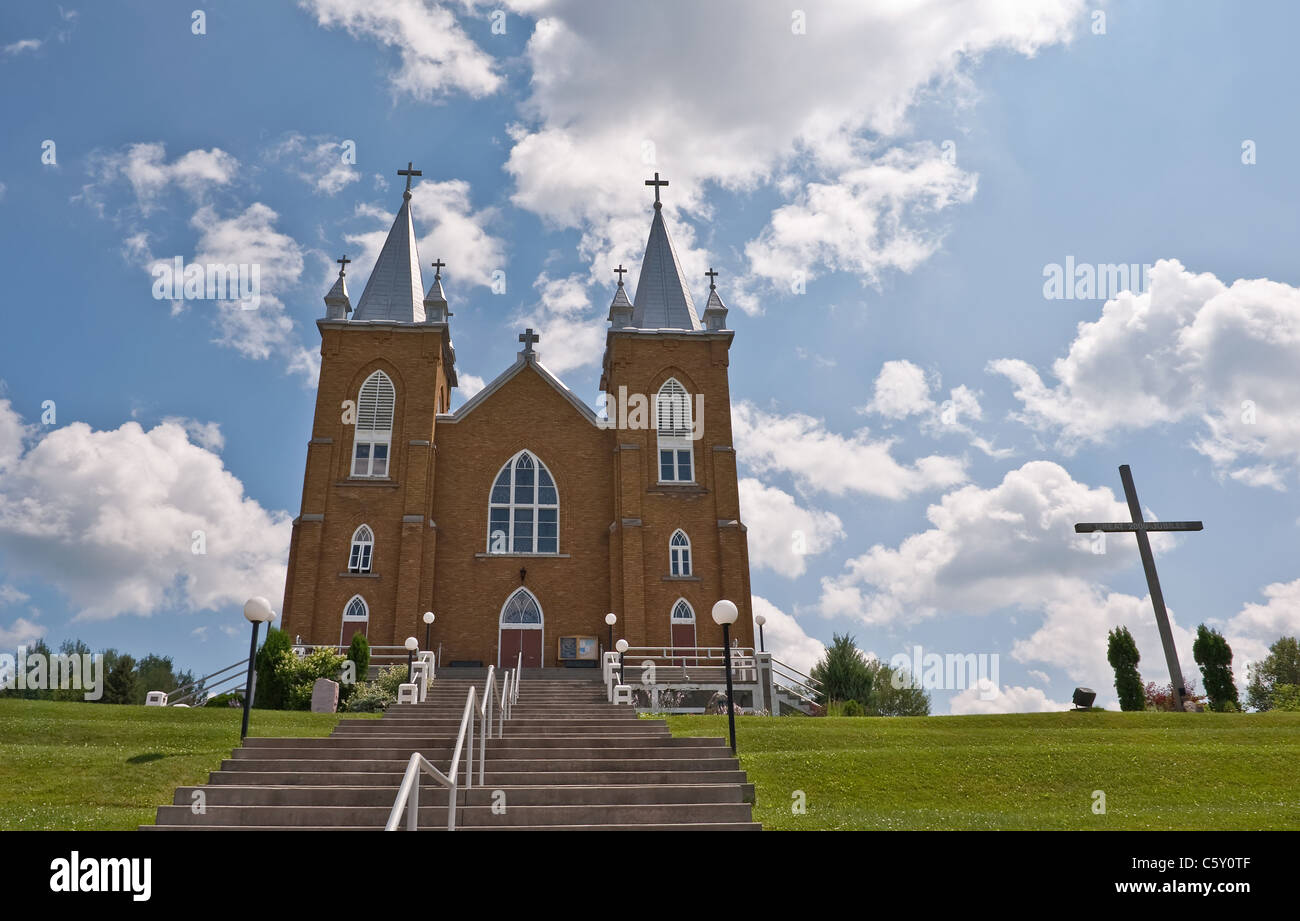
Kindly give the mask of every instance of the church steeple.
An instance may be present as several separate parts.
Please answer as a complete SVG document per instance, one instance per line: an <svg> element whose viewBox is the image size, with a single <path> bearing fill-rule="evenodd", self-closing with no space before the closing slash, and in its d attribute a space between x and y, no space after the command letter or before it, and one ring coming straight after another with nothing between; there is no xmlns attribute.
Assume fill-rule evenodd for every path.
<svg viewBox="0 0 1300 921"><path fill-rule="evenodd" d="M703 317L705 330L713 331L725 329L728 310L718 294L716 287L716 278L719 273L711 267L705 274L710 278L710 291Z"/></svg>
<svg viewBox="0 0 1300 921"><path fill-rule="evenodd" d="M352 261L345 254L337 261L340 266L339 274L334 284L324 298L327 309L326 318L331 320L346 319L346 315L352 310L346 283L346 265Z"/></svg>
<svg viewBox="0 0 1300 921"><path fill-rule="evenodd" d="M690 291L684 280L680 263L664 222L659 194L660 187L669 185L667 180L660 180L657 171L654 178L645 182L655 189L654 215L637 286L630 326L643 329L676 329L699 330L701 326Z"/></svg>
<svg viewBox="0 0 1300 921"><path fill-rule="evenodd" d="M431 264L435 269L435 277L424 299L425 323L445 323L452 314L448 308L448 303L442 287L440 271L446 264L439 259Z"/></svg>
<svg viewBox="0 0 1300 921"><path fill-rule="evenodd" d="M422 278L411 211L410 177L421 175L421 171L411 169L408 163L407 170L399 170L398 175L407 177L407 187L403 194L403 201L373 269L352 318L355 323L368 321L406 323L423 323L425 319Z"/></svg>
<svg viewBox="0 0 1300 921"><path fill-rule="evenodd" d="M634 308L627 296L622 277L627 271L621 264L614 270L619 277L617 290L610 307L609 314L607 318L613 328L625 328L633 325L632 319Z"/></svg>

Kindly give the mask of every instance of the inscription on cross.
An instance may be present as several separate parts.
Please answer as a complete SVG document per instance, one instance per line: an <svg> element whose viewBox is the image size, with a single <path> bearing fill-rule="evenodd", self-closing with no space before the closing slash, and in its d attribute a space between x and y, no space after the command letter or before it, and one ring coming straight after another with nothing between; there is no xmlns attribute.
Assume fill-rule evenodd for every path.
<svg viewBox="0 0 1300 921"><path fill-rule="evenodd" d="M1135 532L1162 644L1170 674L1177 710L1183 710L1186 698L1186 690L1147 532L1203 531L1203 521L1145 522L1143 517L1129 465L1121 465L1119 470L1124 491L1132 520L1128 522L1091 522L1075 523L1076 533L1103 532Z"/></svg>
<svg viewBox="0 0 1300 921"><path fill-rule="evenodd" d="M524 355L534 355L533 344L540 341L540 337L530 327L526 331L518 336L518 340L524 344Z"/></svg>

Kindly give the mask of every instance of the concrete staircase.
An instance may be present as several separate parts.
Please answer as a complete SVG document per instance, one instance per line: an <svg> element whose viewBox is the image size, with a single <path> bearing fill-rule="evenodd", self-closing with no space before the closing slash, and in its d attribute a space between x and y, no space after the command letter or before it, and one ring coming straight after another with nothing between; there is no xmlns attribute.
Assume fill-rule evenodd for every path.
<svg viewBox="0 0 1300 921"><path fill-rule="evenodd" d="M752 818L753 789L723 738L672 738L664 721L638 719L632 707L609 705L597 676L564 670L525 670L520 697L501 738L488 741L485 784L478 785L476 736L474 788L460 791L457 830L759 830ZM342 719L329 738L248 738L201 787L178 787L172 805L160 806L153 830L249 829L264 830L381 830L386 823L411 752L419 751L443 772L448 768L469 686L483 690L485 669L442 669L424 704L392 706L381 719ZM420 793L420 830L446 830L448 791L423 776ZM194 814L195 791L203 792L204 813Z"/></svg>

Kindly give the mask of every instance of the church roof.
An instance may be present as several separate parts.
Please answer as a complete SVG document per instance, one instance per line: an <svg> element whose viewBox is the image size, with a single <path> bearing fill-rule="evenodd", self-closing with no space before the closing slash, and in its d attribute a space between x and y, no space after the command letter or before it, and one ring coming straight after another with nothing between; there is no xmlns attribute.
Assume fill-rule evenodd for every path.
<svg viewBox="0 0 1300 921"><path fill-rule="evenodd" d="M408 191L391 228L352 317L353 321L371 321L413 323L424 323L424 292Z"/></svg>
<svg viewBox="0 0 1300 921"><path fill-rule="evenodd" d="M663 219L662 209L657 202L636 290L631 326L643 329L676 329L699 330L701 326L690 291L685 282L680 263Z"/></svg>
<svg viewBox="0 0 1300 921"><path fill-rule="evenodd" d="M447 414L439 414L439 419L444 422L458 422L488 399L508 382L529 367L533 368L543 379L571 404L575 407L586 420L596 426L601 427L602 421L591 407L586 404L536 358L536 351L521 351L518 355L516 362L483 388L454 412Z"/></svg>

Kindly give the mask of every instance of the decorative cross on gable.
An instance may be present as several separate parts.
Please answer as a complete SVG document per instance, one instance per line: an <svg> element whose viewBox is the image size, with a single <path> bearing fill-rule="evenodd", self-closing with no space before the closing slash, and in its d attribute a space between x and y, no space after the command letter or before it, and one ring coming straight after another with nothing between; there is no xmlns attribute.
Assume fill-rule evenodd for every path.
<svg viewBox="0 0 1300 921"><path fill-rule="evenodd" d="M1148 536L1149 531L1202 531L1202 521L1178 521L1144 522L1129 465L1121 465L1119 471L1131 518L1130 522L1089 523L1076 523L1075 532L1082 533L1098 531L1107 532L1135 532L1162 644L1170 674L1176 706L1181 712L1186 698L1186 690Z"/></svg>
<svg viewBox="0 0 1300 921"><path fill-rule="evenodd" d="M719 273L711 268L704 274L710 278L710 289L711 291L716 289L716 285L715 280Z"/></svg>
<svg viewBox="0 0 1300 921"><path fill-rule="evenodd" d="M446 263L445 263L439 259L430 264L435 268L435 279L440 281L440 271L442 267L445 267Z"/></svg>
<svg viewBox="0 0 1300 921"><path fill-rule="evenodd" d="M618 276L618 284L620 287L623 286L623 279L622 277L628 270L623 267L620 262L618 267L614 270Z"/></svg>
<svg viewBox="0 0 1300 921"><path fill-rule="evenodd" d="M655 199L655 208L661 208L660 193L660 188L668 186L669 182L666 180L660 180L657 170L652 180L646 180L644 185L654 187Z"/></svg>
<svg viewBox="0 0 1300 921"><path fill-rule="evenodd" d="M518 335L518 341L524 344L524 355L534 355L533 344L540 341L540 337L530 327L523 334Z"/></svg>
<svg viewBox="0 0 1300 921"><path fill-rule="evenodd" d="M341 266L339 274L342 278L346 273L346 265L352 261L345 254L339 259L335 261Z"/></svg>
<svg viewBox="0 0 1300 921"><path fill-rule="evenodd" d="M415 176L422 176L422 171L413 169L412 161L408 161L408 166L405 170L399 169L397 175L406 177L406 183L405 192L409 194L411 187L411 179Z"/></svg>

